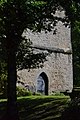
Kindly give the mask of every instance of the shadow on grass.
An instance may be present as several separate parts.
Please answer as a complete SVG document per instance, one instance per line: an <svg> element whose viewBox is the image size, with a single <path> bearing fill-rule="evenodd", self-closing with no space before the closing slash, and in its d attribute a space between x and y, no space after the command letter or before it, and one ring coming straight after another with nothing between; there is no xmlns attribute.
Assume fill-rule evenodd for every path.
<svg viewBox="0 0 80 120"><path fill-rule="evenodd" d="M2 101L4 102L0 102L0 120L2 119L2 118L6 113L6 105L7 107L6 101Z"/></svg>
<svg viewBox="0 0 80 120"><path fill-rule="evenodd" d="M60 97L46 96L48 97L44 96L33 96L31 97L23 97L19 99L18 100L18 107L20 120L61 120L61 115L64 109L64 107L65 109L68 103L69 99L69 98L64 97ZM4 115L6 111L6 101L0 101L0 119L3 115L4 117Z"/></svg>
<svg viewBox="0 0 80 120"><path fill-rule="evenodd" d="M66 108L62 115L62 116L61 120L80 120L80 98L76 98L72 100L69 104L68 108Z"/></svg>
<svg viewBox="0 0 80 120"><path fill-rule="evenodd" d="M68 99L60 98L61 99L57 98L58 99L54 98L47 98L43 97L45 98L41 98L29 99L31 98L23 99L19 100L18 105L18 106L20 117L21 120L61 120L61 113L64 109L65 108L68 101Z"/></svg>
<svg viewBox="0 0 80 120"><path fill-rule="evenodd" d="M69 104L69 98L58 98L54 97L56 98L52 97L27 97L25 98L19 99L18 102L18 107L20 120L80 120L80 98L79 98L72 100ZM6 101L0 101L0 119L1 119L3 115L4 117L6 110Z"/></svg>

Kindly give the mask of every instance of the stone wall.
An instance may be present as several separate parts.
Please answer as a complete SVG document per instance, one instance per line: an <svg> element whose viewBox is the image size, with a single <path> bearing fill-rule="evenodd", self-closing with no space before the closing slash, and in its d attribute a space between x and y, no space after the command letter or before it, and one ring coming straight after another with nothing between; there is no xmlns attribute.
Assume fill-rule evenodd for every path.
<svg viewBox="0 0 80 120"><path fill-rule="evenodd" d="M43 68L35 69L29 71L25 69L25 70L18 71L18 74L21 79L19 80L24 81L25 85L29 85L31 88L31 86L34 87L34 91L36 91L37 79L39 75L43 72L47 75L48 79L48 88L49 86L48 92L51 93L54 91L62 91L60 92L64 91L63 92L68 90L69 91L71 92L73 87L73 81L72 66L72 60L71 62L72 57L73 56L69 55L58 53L52 53L51 55L46 58L49 60L44 63L44 67Z"/></svg>
<svg viewBox="0 0 80 120"><path fill-rule="evenodd" d="M41 33L34 33L29 30L29 28L26 32L25 30L23 34L24 35L31 40L32 40L33 44L33 45L35 52L39 52L43 51L49 53L50 48L52 50L51 55L50 53L47 57L46 56L47 60L44 64L44 67L42 68L36 69L32 69L29 71L25 69L20 71L18 71L19 81L23 81L25 85L29 86L32 91L36 92L37 80L40 74L44 72L47 75L48 79L48 93L50 94L55 91L67 91L71 92L73 87L73 77L72 60L72 55L71 50L72 52L71 41L71 33L70 28L66 27L60 22L59 21L56 27L57 29L57 33L53 35L53 31L45 33L45 31L41 31ZM56 14L60 15L60 12ZM59 51L61 50L65 52L63 52ZM39 49L42 48L44 49Z"/></svg>

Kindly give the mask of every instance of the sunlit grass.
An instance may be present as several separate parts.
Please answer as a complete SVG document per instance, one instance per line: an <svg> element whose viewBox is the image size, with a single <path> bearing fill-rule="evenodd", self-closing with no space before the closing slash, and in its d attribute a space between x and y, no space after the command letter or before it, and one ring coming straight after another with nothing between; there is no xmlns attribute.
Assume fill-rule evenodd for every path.
<svg viewBox="0 0 80 120"><path fill-rule="evenodd" d="M55 99L60 98L71 98L68 96L62 96L58 95L54 96L56 95L49 96L39 95L41 96L34 95L30 96L24 96L16 98L19 100L20 99L27 99L25 98L32 99L37 99L42 98L40 99L51 98L57 98Z"/></svg>

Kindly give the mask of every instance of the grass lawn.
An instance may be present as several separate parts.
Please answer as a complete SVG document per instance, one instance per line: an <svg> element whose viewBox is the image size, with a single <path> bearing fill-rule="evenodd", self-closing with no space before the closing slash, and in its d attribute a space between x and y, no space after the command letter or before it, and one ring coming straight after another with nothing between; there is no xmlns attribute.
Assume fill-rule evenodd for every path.
<svg viewBox="0 0 80 120"><path fill-rule="evenodd" d="M66 106L70 99L68 96L29 96L25 97L19 97L18 100L18 108L19 112L20 120L60 120L61 118L61 114ZM0 100L0 118L3 114L4 116L6 104L6 100Z"/></svg>

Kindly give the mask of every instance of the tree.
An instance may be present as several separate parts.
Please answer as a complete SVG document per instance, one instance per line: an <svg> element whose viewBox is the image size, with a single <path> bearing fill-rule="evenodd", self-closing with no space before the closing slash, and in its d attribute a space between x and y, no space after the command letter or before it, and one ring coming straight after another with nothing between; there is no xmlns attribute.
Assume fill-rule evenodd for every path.
<svg viewBox="0 0 80 120"><path fill-rule="evenodd" d="M0 38L2 46L6 49L7 57L7 62L8 78L8 91L7 98L8 96L7 109L7 114L6 119L9 120L16 120L20 119L18 117L16 99L17 101L16 94L16 83L17 79L16 68L16 54L18 47L20 43L23 39L22 34L27 24L27 28L32 28L34 26L35 22L35 18L33 14L33 9L30 7L33 7L36 11L35 6L33 6L33 2L31 5L30 1L27 1L27 4L25 0L24 1L20 0L21 1L16 0L18 1L14 1L10 0L12 1L7 1L2 3L0 7L0 23L1 27L0 32ZM28 6L29 4L29 8Z"/></svg>
<svg viewBox="0 0 80 120"><path fill-rule="evenodd" d="M80 38L79 40L80 32L80 1L78 0L71 0L73 1L70 0L67 4L66 0L65 1L61 3L66 12L66 14L71 22L71 30L72 28L71 33L72 44L73 56L73 73L74 87L76 86L77 87L78 86L79 88L80 84L80 73L79 75L80 71L80 51L79 53L80 49L79 51L80 43Z"/></svg>
<svg viewBox="0 0 80 120"><path fill-rule="evenodd" d="M7 55L7 62L8 80L8 91L7 98L8 96L7 109L7 114L6 119L10 119L15 120L19 119L18 116L17 112L16 95L16 82L17 78L16 69L16 53L21 42L22 41L25 39L22 35L24 29L28 28L34 31L39 31L42 29L40 28L47 29L43 24L44 20L44 18L42 22L42 15L46 19L43 11L46 10L43 6L45 5L45 2L40 2L27 0L19 0L13 1L15 0L12 0L8 1L3 1L0 6L0 25L1 29L0 30L0 36L1 46L7 51L5 51ZM50 24L48 28L50 31ZM40 55L38 55L38 58L40 58ZM32 52L30 56L32 57ZM28 65L30 65L29 62Z"/></svg>
<svg viewBox="0 0 80 120"><path fill-rule="evenodd" d="M7 71L6 64L4 60L2 62L0 59L0 98L6 98L7 96Z"/></svg>
<svg viewBox="0 0 80 120"><path fill-rule="evenodd" d="M79 51L80 43L80 38L79 40L80 32L80 1L76 0L78 1L73 0L71 9L72 13L70 19L71 17L71 21L72 25L71 23L72 29L71 35L72 33L71 38L72 36L72 42L73 56L73 73L74 87L76 86L77 87L78 86L79 88L80 84L80 73L79 75L80 71L80 51L79 53L80 49Z"/></svg>
<svg viewBox="0 0 80 120"><path fill-rule="evenodd" d="M80 34L80 21L76 21L75 24L75 26L72 30L72 39L73 53L73 61L74 75L74 87L79 87L80 85L80 73L79 75L80 71L80 38L79 40Z"/></svg>
<svg viewBox="0 0 80 120"><path fill-rule="evenodd" d="M52 27L53 29L54 27L58 21L62 21L66 26L69 25L69 20L72 20L73 16L73 14L71 13L75 12L71 10L72 8L73 1L71 0L68 2L63 0L57 1L59 0L46 0L42 1L34 0L1 0L0 5L0 37L1 45L6 49L7 59L8 80L8 97L7 118L5 119L12 120L16 120L20 119L18 117L16 105L16 82L17 78L16 69L16 53L18 49L18 47L23 39L25 39L22 35L23 31L27 28L34 31L39 31L40 33L41 29L42 29L46 30L51 31ZM56 10L60 10L62 9L61 6L65 9L66 13L66 17L62 19L63 18L56 17L51 13L55 13ZM46 25L46 20L47 18L49 22ZM53 23L53 28L52 26Z"/></svg>

